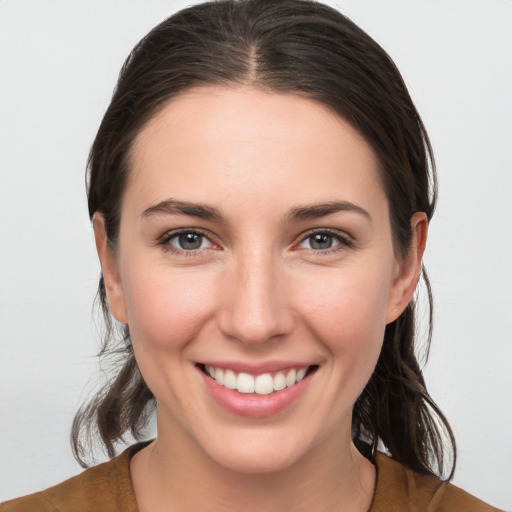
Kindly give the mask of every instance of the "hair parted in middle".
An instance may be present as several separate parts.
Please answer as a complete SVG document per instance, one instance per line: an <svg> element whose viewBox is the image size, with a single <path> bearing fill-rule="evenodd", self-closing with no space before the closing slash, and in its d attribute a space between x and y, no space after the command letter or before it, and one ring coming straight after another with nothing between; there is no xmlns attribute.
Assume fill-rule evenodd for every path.
<svg viewBox="0 0 512 512"><path fill-rule="evenodd" d="M205 85L246 86L303 96L323 103L352 125L373 148L378 158L382 183L389 203L394 250L398 259L407 255L411 240L410 219L415 212L425 212L430 221L435 208L436 184L434 161L427 133L394 62L377 43L345 16L331 7L309 0L220 0L196 5L180 11L159 24L136 45L124 64L111 102L105 114L90 152L88 167L88 202L90 218L96 213L104 215L108 244L115 251L119 231L121 202L130 171L130 151L136 135L171 99L195 86ZM382 351L374 372L353 408L353 439L368 442L374 451L381 442L396 460L420 473L443 475L446 466L451 479L455 464L455 441L448 422L428 393L415 350L415 305L413 300L398 319L386 326ZM139 372L131 346L129 326L123 326L120 344L116 342L104 284L101 277L98 294L107 329L100 355L113 354L119 357L117 372L102 390L77 413L73 424L72 441L75 456L83 465L88 445L85 439L97 433L110 457L115 454L115 444L129 431L137 438L141 438L155 400ZM430 306L430 328L426 343L428 352L432 327L432 300L428 278L423 270Z"/></svg>

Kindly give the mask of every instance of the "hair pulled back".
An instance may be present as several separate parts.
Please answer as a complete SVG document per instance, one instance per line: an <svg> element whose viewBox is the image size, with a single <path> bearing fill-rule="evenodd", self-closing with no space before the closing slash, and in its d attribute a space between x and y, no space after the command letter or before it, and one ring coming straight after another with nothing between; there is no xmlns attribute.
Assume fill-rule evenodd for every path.
<svg viewBox="0 0 512 512"><path fill-rule="evenodd" d="M105 114L90 152L88 164L88 203L90 218L97 212L104 215L108 242L115 249L119 228L121 199L128 179L130 150L134 139L144 126L169 99L196 85L212 84L229 86L248 85L266 90L297 94L326 104L355 127L374 149L379 160L382 181L388 198L395 253L400 258L407 254L411 239L410 220L415 211L425 212L430 221L435 207L436 185L433 155L427 134L400 75L391 59L378 44L346 17L330 7L308 0L221 0L197 5L183 10L162 22L140 41L124 64L111 102ZM420 473L442 475L449 459L448 474L452 476L455 463L455 442L449 424L429 395L415 352L415 305L413 300L397 320L386 327L382 351L374 372L353 408L353 438L369 443L375 451L379 443L385 446L393 458ZM131 344L128 326L124 326L117 345L102 277L98 294L106 323L106 334L100 354L118 354L121 368L96 396L78 412L73 423L72 442L76 458L82 463L92 434L96 432L110 457L115 454L115 445L128 432L141 439L155 399L139 372ZM432 302L428 278L422 269L430 304L428 349L432 327ZM449 440L448 454L444 441Z"/></svg>

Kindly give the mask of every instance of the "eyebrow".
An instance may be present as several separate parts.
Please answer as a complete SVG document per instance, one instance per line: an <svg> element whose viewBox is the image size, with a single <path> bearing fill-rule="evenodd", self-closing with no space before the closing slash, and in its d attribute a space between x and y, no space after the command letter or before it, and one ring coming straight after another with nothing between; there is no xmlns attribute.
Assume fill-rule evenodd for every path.
<svg viewBox="0 0 512 512"><path fill-rule="evenodd" d="M184 201L180 201L172 199L167 199L155 205L151 206L142 212L141 217L145 218L160 214L171 215L182 214L207 220L213 220L219 222L223 222L224 220L219 210L213 207L201 204Z"/></svg>
<svg viewBox="0 0 512 512"><path fill-rule="evenodd" d="M149 207L142 212L141 217L146 218L155 215L177 215L182 214L202 219L216 221L222 223L225 219L217 208L202 204L172 199L168 199ZM284 217L285 222L316 219L336 213L341 212L348 211L357 213L372 221L370 214L363 208L350 202L344 201L329 202L305 206L294 206Z"/></svg>
<svg viewBox="0 0 512 512"><path fill-rule="evenodd" d="M292 208L285 218L288 221L317 219L325 216L344 211L353 212L360 214L367 218L370 221L372 221L371 215L363 208L350 202L344 201L335 201L307 206L297 206Z"/></svg>

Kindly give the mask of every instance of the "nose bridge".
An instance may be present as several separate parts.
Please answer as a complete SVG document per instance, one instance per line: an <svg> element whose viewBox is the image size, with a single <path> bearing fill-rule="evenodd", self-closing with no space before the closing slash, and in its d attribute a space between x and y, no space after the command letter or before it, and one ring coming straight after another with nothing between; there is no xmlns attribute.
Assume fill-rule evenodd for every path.
<svg viewBox="0 0 512 512"><path fill-rule="evenodd" d="M221 316L221 330L228 336L233 337L247 344L258 344L287 333L291 328L291 316L286 299L286 294L283 288L285 278L280 270L280 263L270 250L259 247L248 247L234 258L233 265L224 283L225 299Z"/></svg>

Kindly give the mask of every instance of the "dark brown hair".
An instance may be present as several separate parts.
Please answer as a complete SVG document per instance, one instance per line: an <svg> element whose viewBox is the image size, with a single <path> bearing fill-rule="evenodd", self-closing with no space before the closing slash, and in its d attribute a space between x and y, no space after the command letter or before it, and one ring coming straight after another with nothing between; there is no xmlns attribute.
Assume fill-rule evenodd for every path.
<svg viewBox="0 0 512 512"><path fill-rule="evenodd" d="M400 75L391 59L378 44L346 17L330 7L308 0L222 0L197 5L178 12L154 28L133 50L124 64L111 102L105 114L90 153L88 165L88 205L91 218L97 211L104 215L108 241L114 249L118 236L121 198L127 181L130 147L145 123L171 98L195 85L218 84L229 86L245 85L300 95L320 101L351 123L373 147L379 159L383 183L389 203L394 246L398 258L406 255L411 241L410 220L415 211L425 212L430 221L435 209L436 185L433 155L427 134ZM397 461L420 473L441 475L447 467L450 479L455 465L455 442L449 424L428 393L415 350L415 305L412 301L399 318L386 327L382 351L374 372L353 408L353 440L367 442L374 450L383 445ZM128 432L141 439L155 399L139 372L131 345L128 325L122 328L120 343L116 343L102 277L98 295L107 325L105 340L100 355L117 354L120 358L115 375L95 397L77 413L73 425L72 442L75 455L81 463L90 446L86 442L96 430L110 457L115 454L115 445ZM432 301L428 279L423 268L430 309L427 354L432 330Z"/></svg>

